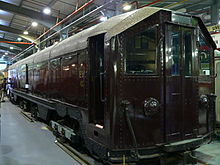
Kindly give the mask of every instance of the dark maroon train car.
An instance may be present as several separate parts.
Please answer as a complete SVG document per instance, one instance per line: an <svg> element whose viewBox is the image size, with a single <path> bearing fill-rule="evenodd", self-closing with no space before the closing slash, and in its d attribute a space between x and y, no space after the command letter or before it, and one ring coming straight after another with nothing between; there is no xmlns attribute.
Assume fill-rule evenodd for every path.
<svg viewBox="0 0 220 165"><path fill-rule="evenodd" d="M113 162L121 162L124 155L127 161L137 161L141 159L155 157L164 152L189 151L198 147L207 140L213 134L215 118L214 105L215 100L214 91L214 85L213 52L215 45L204 25L199 18L188 15L157 8L146 7L111 18L105 22L97 25L81 32L59 43L34 54L12 65L9 70L13 83L12 99L31 112L34 117L39 117L50 122L56 133L67 138L73 143L81 143L93 154L106 161Z"/></svg>

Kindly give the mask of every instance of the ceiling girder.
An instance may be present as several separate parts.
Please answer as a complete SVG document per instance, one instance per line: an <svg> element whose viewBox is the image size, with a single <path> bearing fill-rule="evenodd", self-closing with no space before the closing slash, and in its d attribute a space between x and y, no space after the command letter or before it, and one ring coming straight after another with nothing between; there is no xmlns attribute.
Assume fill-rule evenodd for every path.
<svg viewBox="0 0 220 165"><path fill-rule="evenodd" d="M211 24L215 25L218 24L219 20L219 10L220 4L219 0L213 0L213 3L211 7Z"/></svg>
<svg viewBox="0 0 220 165"><path fill-rule="evenodd" d="M14 54L18 54L20 51L15 49L11 50L10 48L2 46L0 46L0 50L4 50L10 52Z"/></svg>
<svg viewBox="0 0 220 165"><path fill-rule="evenodd" d="M0 30L7 32L14 33L15 34L19 34L19 35L24 33L22 32L24 31L10 27L2 25L0 25Z"/></svg>
<svg viewBox="0 0 220 165"><path fill-rule="evenodd" d="M49 7L50 5L50 7L54 5L58 0L52 0L48 5Z"/></svg>
<svg viewBox="0 0 220 165"><path fill-rule="evenodd" d="M22 30L17 29L10 27L2 25L0 25L0 30L6 32L12 33L17 35L27 40L32 42L36 40L36 39L35 35L31 34L27 35L24 35Z"/></svg>
<svg viewBox="0 0 220 165"><path fill-rule="evenodd" d="M183 5L172 8L175 10L178 10L184 8L188 9L187 10L187 12L192 11L199 10L197 9L202 9L204 7L210 6L211 4L209 0L202 0L192 3L185 4L185 2Z"/></svg>
<svg viewBox="0 0 220 165"><path fill-rule="evenodd" d="M16 14L26 17L27 17L31 18L35 20L39 23L49 28L53 26L56 22L56 18L51 16L45 15L42 13L35 11L22 7L17 6L12 4L1 1L0 2L0 9L6 11ZM58 27L57 30L59 29Z"/></svg>

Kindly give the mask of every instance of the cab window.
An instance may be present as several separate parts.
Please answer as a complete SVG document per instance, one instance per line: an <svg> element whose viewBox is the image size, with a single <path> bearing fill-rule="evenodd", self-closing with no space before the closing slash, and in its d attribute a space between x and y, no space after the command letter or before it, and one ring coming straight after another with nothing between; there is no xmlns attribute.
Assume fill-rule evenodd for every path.
<svg viewBox="0 0 220 165"><path fill-rule="evenodd" d="M135 34L131 36L126 37L126 52L124 64L125 64L125 73L132 74L140 74L149 75L156 74L156 45L157 40L156 33L156 27L152 28L149 28L145 30Z"/></svg>

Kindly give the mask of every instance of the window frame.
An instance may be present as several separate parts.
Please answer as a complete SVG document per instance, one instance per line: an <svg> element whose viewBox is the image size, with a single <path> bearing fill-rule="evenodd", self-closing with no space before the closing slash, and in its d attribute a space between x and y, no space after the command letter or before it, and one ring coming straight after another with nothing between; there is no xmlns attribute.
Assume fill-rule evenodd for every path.
<svg viewBox="0 0 220 165"><path fill-rule="evenodd" d="M159 76L159 62L158 55L159 57L158 50L158 46L161 46L159 45L158 44L159 40L158 38L159 34L158 33L159 29L159 25L157 24L155 24L151 26L136 26L132 28L139 29L139 31L138 32L134 31L132 31L132 35L129 35L129 37L134 37L138 34L145 32L150 29L154 29L155 31L155 41L156 45L155 50L155 73L128 73L126 69L127 49L127 44L126 39L129 38L125 36L127 35L125 35L124 40L124 48L123 55L124 53L123 57L122 62L123 60L123 71L122 69L123 75L128 76L142 76L140 77L147 76ZM126 34L130 34L131 33L126 33Z"/></svg>

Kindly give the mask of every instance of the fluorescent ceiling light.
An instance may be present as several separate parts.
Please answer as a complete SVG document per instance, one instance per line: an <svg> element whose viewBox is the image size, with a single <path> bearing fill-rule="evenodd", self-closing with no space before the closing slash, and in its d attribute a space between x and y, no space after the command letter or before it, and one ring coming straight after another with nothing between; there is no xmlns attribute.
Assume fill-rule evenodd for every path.
<svg viewBox="0 0 220 165"><path fill-rule="evenodd" d="M12 50L15 48L11 47L9 48Z"/></svg>
<svg viewBox="0 0 220 165"><path fill-rule="evenodd" d="M34 21L33 23L32 21L32 26L34 27L38 26L38 23Z"/></svg>
<svg viewBox="0 0 220 165"><path fill-rule="evenodd" d="M43 12L45 12L43 13L49 15L51 13L51 9L49 7L45 7L47 8L44 8Z"/></svg>
<svg viewBox="0 0 220 165"><path fill-rule="evenodd" d="M8 52L5 52L5 55L8 55Z"/></svg>
<svg viewBox="0 0 220 165"><path fill-rule="evenodd" d="M16 39L20 42L21 40L22 42L22 38L19 37L19 38Z"/></svg>
<svg viewBox="0 0 220 165"><path fill-rule="evenodd" d="M123 7L123 10L127 11L131 9L132 6L127 4Z"/></svg>
<svg viewBox="0 0 220 165"><path fill-rule="evenodd" d="M23 34L28 35L29 34L28 31L24 31Z"/></svg>
<svg viewBox="0 0 220 165"><path fill-rule="evenodd" d="M107 20L107 17L103 16L100 18L100 22L101 21L103 22Z"/></svg>

